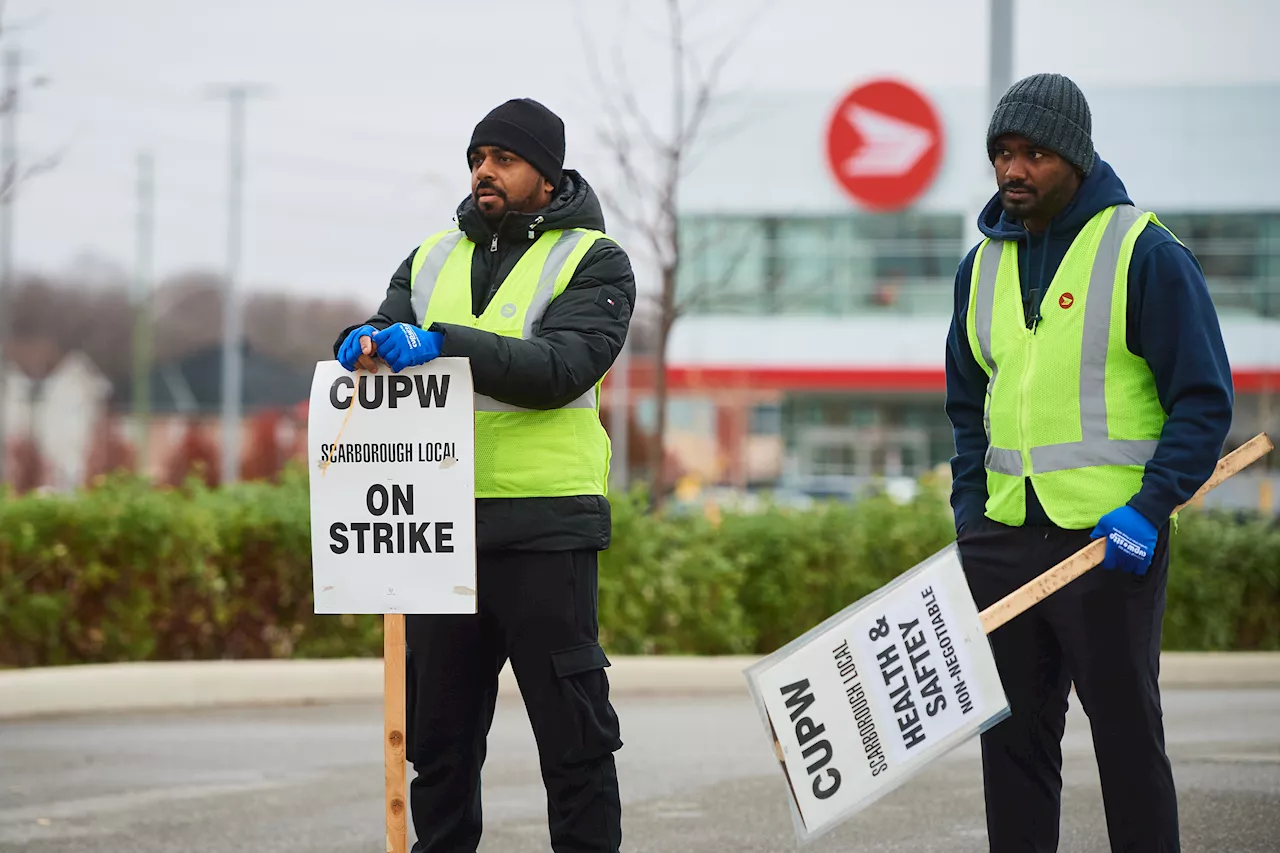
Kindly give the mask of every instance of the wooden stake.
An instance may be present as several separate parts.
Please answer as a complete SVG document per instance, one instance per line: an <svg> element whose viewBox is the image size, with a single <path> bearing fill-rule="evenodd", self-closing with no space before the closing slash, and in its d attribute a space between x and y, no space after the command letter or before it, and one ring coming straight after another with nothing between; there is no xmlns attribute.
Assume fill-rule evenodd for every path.
<svg viewBox="0 0 1280 853"><path fill-rule="evenodd" d="M405 743L406 719L406 661L405 620L404 614L384 614L384 735L386 831L386 853L407 853Z"/></svg>
<svg viewBox="0 0 1280 853"><path fill-rule="evenodd" d="M1098 539L981 612L980 619L986 633L990 633L1101 563L1105 555L1106 539ZM1179 511L1246 467L1264 456L1275 447L1266 433L1261 433L1220 460L1210 478L1187 503L1182 504L1175 511Z"/></svg>

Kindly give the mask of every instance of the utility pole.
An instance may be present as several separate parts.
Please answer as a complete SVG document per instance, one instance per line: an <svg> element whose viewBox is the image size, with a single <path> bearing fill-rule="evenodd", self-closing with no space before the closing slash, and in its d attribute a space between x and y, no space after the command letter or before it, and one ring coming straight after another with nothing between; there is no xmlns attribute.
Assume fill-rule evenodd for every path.
<svg viewBox="0 0 1280 853"><path fill-rule="evenodd" d="M229 139L226 279L223 303L223 316L221 458L221 483L228 485L238 481L239 470L243 375L242 342L242 321L238 278L241 259L245 112L246 101L250 96L261 93L262 87L246 84L234 84L217 88L214 96L227 98L229 106Z"/></svg>
<svg viewBox="0 0 1280 853"><path fill-rule="evenodd" d="M3 126L0 132L0 213L0 493L7 478L7 403L8 397L7 378L11 357L6 357L6 348L11 347L11 310L13 201L16 192L18 175L16 138L21 59L18 50L8 50L5 55L4 67Z"/></svg>
<svg viewBox="0 0 1280 853"><path fill-rule="evenodd" d="M999 100L1013 83L1013 42L1015 27L1015 0L989 0L989 18L988 25L989 41L987 87L985 102L987 120L991 117ZM965 217L965 250L981 241L984 237L978 227L976 214L994 193L994 179L989 164L984 164L975 188L973 211Z"/></svg>
<svg viewBox="0 0 1280 853"><path fill-rule="evenodd" d="M1013 48L1015 0L990 0L990 19L989 23L990 43L989 47L988 112L993 112L999 100L1013 83Z"/></svg>
<svg viewBox="0 0 1280 853"><path fill-rule="evenodd" d="M151 309L154 232L154 161L150 152L141 152L138 156L136 230L136 248L133 302L134 313L133 346L133 411L135 423L135 446L137 450L137 470L142 477L149 477L148 430L150 411L150 379L153 329Z"/></svg>

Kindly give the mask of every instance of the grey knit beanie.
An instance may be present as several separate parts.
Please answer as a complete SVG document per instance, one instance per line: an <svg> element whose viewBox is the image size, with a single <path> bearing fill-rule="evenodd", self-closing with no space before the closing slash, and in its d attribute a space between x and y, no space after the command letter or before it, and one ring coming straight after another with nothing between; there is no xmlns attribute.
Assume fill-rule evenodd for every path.
<svg viewBox="0 0 1280 853"><path fill-rule="evenodd" d="M988 151L999 136L1010 133L1024 136L1034 144L1055 152L1087 174L1093 169L1095 154L1091 136L1091 112L1083 93L1073 81L1063 75L1046 73L1029 76L1013 84L1000 100L993 114L987 133Z"/></svg>

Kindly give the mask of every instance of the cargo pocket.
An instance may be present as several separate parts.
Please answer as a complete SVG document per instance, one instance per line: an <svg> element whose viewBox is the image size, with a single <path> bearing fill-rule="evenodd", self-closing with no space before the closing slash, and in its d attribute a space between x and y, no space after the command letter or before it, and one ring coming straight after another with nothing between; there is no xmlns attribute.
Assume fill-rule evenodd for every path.
<svg viewBox="0 0 1280 853"><path fill-rule="evenodd" d="M569 717L559 725L572 726L572 731L566 732L565 747L560 759L563 764L578 764L594 761L621 748L618 719L608 700L608 680L604 670L610 664L603 650L598 643L589 643L551 653L551 661Z"/></svg>

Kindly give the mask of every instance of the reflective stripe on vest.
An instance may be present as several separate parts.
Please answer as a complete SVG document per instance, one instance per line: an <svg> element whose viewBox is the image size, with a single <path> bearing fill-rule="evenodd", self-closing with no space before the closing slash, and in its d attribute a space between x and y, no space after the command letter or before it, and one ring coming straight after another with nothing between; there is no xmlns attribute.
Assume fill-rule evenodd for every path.
<svg viewBox="0 0 1280 853"><path fill-rule="evenodd" d="M413 272L412 280L411 303L415 316L420 322L424 319L431 296L448 257L465 235L461 230L455 230L438 237L435 243L428 249L423 262L419 269Z"/></svg>
<svg viewBox="0 0 1280 853"><path fill-rule="evenodd" d="M585 231L575 230L562 231L552 247L542 268L536 292L527 309L522 337L527 339L536 335L539 331L541 319L552 299L556 280L566 260L585 235ZM416 317L423 319L446 261L464 236L462 231L450 231L429 248L423 263L414 278L411 301ZM423 287L417 286L420 281Z"/></svg>
<svg viewBox="0 0 1280 853"><path fill-rule="evenodd" d="M606 494L611 445L599 417L600 385L599 381L574 400L555 409L526 409L477 393L474 397L476 426L475 497L544 497ZM476 247L458 229L439 233L424 241L413 261L410 302L423 328L443 322L526 340L538 335L547 308L565 288L585 254L598 239L607 239L601 232L577 229L545 232L522 254L479 316L474 316L470 270Z"/></svg>
<svg viewBox="0 0 1280 853"><path fill-rule="evenodd" d="M1030 447L1032 472L1025 471L1021 450L989 446L984 463L989 470L1012 476L1022 476L1099 465L1142 465L1153 456L1158 442L1154 440L1118 440L1109 438L1105 383L1114 287L1123 242L1129 231L1145 214L1132 206L1117 206L1105 229L1091 268L1085 312L1079 380L1081 441ZM988 251L999 244L989 243L984 249L979 271L976 310L974 318L981 356L991 372L989 387L994 386L998 368L992 356L991 338L997 277L1002 251ZM986 433L991 436L989 395L983 417Z"/></svg>

